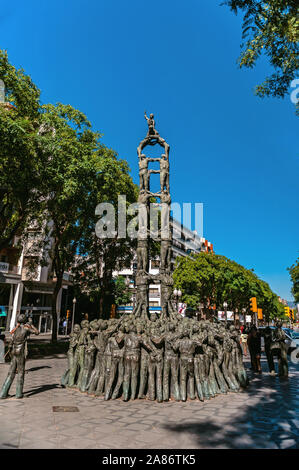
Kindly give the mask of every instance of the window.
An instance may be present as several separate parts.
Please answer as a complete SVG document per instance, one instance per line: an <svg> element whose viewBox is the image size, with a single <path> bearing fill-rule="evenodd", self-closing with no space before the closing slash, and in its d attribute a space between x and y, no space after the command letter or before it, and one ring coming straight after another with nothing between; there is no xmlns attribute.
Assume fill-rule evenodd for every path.
<svg viewBox="0 0 299 470"><path fill-rule="evenodd" d="M160 261L158 260L151 260L151 268L154 269L159 269L160 265Z"/></svg>
<svg viewBox="0 0 299 470"><path fill-rule="evenodd" d="M153 293L154 294L159 293L159 289L157 288L149 288L149 293Z"/></svg>

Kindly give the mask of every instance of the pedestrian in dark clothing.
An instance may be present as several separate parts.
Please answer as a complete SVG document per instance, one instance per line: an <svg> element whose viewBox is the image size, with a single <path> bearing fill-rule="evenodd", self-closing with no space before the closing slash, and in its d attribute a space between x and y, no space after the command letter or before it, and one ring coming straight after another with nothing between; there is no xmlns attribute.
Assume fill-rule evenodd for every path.
<svg viewBox="0 0 299 470"><path fill-rule="evenodd" d="M271 329L268 325L265 329L264 334L264 338L265 352L269 369L270 374L274 376L276 375L273 357L273 353L271 348L272 338L272 333Z"/></svg>
<svg viewBox="0 0 299 470"><path fill-rule="evenodd" d="M251 359L251 369L255 372L262 373L260 361L261 355L261 336L260 334L255 326L253 326L250 330L247 340L249 350Z"/></svg>

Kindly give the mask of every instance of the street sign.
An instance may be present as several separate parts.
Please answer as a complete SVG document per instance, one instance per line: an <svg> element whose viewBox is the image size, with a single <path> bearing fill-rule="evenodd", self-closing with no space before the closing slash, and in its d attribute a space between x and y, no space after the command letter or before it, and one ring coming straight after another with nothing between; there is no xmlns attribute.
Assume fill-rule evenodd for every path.
<svg viewBox="0 0 299 470"><path fill-rule="evenodd" d="M227 314L227 320L234 320L234 312L230 311L228 311L226 312ZM218 311L218 319L221 320L225 320L225 315L225 311Z"/></svg>

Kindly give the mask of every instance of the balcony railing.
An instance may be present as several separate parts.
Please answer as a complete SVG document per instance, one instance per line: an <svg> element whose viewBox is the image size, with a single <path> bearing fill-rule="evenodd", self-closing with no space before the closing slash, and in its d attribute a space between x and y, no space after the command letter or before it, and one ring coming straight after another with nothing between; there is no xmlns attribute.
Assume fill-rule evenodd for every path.
<svg viewBox="0 0 299 470"><path fill-rule="evenodd" d="M18 266L9 263L1 262L0 263L0 272L6 274L4 273L11 274L17 274L18 272Z"/></svg>

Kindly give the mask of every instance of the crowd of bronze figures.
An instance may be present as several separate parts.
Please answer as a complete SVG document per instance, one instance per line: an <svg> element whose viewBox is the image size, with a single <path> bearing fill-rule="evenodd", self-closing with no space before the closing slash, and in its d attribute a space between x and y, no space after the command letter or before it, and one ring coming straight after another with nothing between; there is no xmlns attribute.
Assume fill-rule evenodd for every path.
<svg viewBox="0 0 299 470"><path fill-rule="evenodd" d="M127 315L119 319L82 321L80 325L76 324L70 336L68 355L68 367L60 381L63 386L74 388L93 396L102 396L105 400L121 398L125 401L145 398L160 402L170 400L182 401L197 399L202 401L229 392L237 392L249 383L243 364L239 333L232 325L228 327L222 324L179 317L170 319L166 318L157 318L154 313L150 319L138 319L132 315Z"/></svg>

